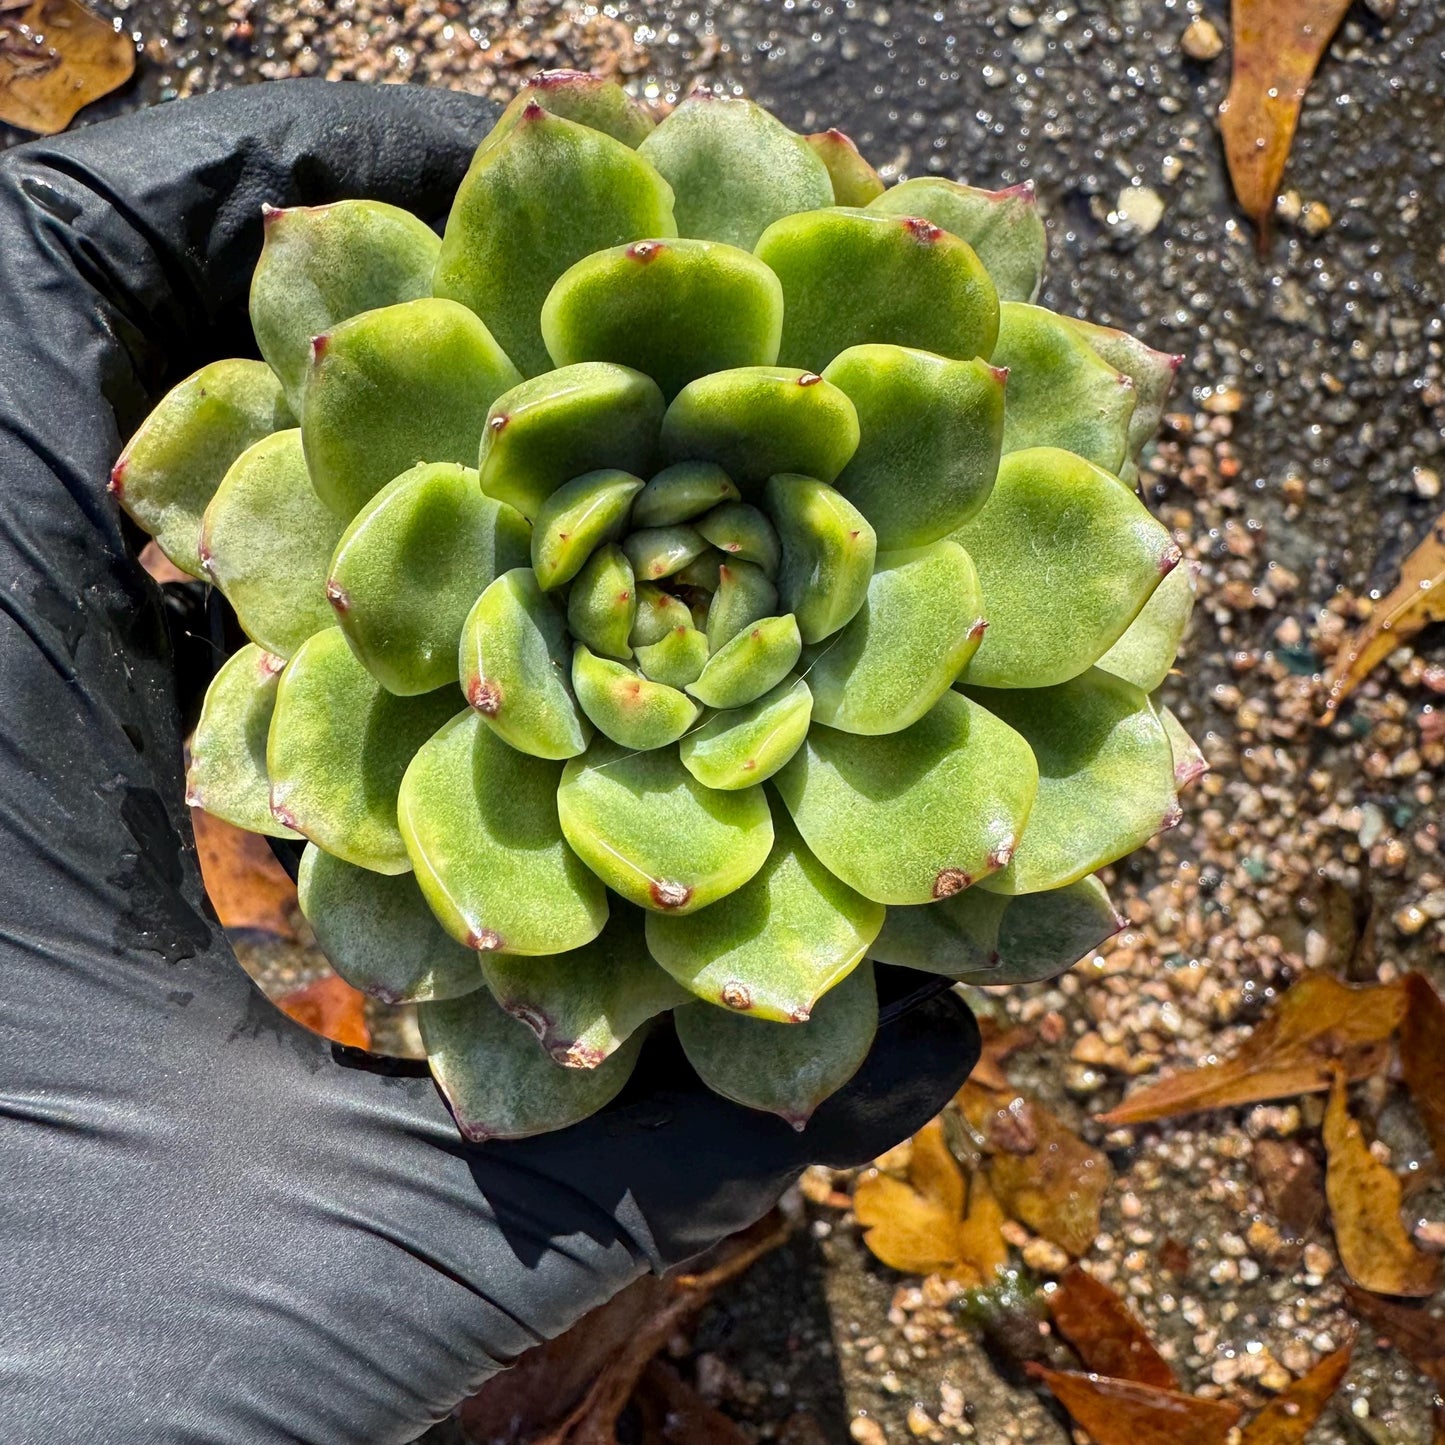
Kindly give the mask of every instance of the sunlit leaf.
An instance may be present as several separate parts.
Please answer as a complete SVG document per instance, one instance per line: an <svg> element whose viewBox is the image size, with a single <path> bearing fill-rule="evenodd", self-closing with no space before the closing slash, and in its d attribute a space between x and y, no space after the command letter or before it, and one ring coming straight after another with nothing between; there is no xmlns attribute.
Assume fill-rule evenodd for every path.
<svg viewBox="0 0 1445 1445"><path fill-rule="evenodd" d="M365 996L336 974L329 975L278 997L275 1001L280 1009L303 1026L339 1044L362 1049L369 1048L371 1038L365 1015Z"/></svg>
<svg viewBox="0 0 1445 1445"><path fill-rule="evenodd" d="M225 930L258 930L289 940L296 938L297 889L276 858L266 838L231 825L195 807L191 814L199 865L206 893Z"/></svg>

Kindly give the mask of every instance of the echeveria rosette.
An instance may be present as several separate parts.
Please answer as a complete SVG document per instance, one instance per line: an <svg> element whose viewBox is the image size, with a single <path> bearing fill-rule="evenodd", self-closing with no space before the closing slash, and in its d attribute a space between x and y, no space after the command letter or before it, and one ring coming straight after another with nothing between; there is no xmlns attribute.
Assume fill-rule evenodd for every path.
<svg viewBox="0 0 1445 1445"><path fill-rule="evenodd" d="M1119 926L1096 872L1170 824L1203 758L1154 694L1172 665L1194 592L1177 547L1127 484L1162 409L1175 362L1129 337L1036 307L1045 236L1030 189L980 190L933 178L886 186L840 132L799 137L749 101L696 96L663 120L598 77L556 72L530 84L480 146L440 240L412 217L371 201L267 213L251 308L263 362L216 362L166 397L116 464L115 494L181 567L218 585L251 641L216 674L193 745L191 800L247 829L305 841L300 902L337 971L381 1000L417 1003L434 1074L469 1137L512 1137L565 1126L621 1090L650 1021L675 1008L681 1045L718 1092L798 1124L859 1067L877 1023L872 960L977 983L1033 981L1060 972Z"/></svg>

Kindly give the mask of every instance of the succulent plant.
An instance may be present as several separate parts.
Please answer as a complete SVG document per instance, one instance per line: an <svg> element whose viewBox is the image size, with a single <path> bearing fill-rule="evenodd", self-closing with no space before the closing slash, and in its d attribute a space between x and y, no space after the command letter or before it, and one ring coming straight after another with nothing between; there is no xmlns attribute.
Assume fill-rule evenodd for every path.
<svg viewBox="0 0 1445 1445"><path fill-rule="evenodd" d="M554 1130L598 1109L624 1086L650 1022L671 1010L682 1047L707 1085L798 1125L859 1067L878 1020L873 961L976 983L1033 981L1060 972L1120 926L1096 872L1179 818L1178 791L1204 767L1197 748L1155 697L1187 624L1194 584L1177 546L1130 486L1176 365L1131 337L1036 306L1046 239L1030 187L986 191L934 178L887 187L841 132L801 137L750 101L695 95L660 121L611 81L560 71L532 81L481 143L440 238L415 218L375 201L267 211L250 301L261 361L218 361L166 395L115 464L113 493L178 567L220 589L249 640L215 675L191 746L190 801L244 828L306 843L298 880L302 908L337 972L380 1000L416 1002L431 1067L464 1133L476 1140Z"/></svg>

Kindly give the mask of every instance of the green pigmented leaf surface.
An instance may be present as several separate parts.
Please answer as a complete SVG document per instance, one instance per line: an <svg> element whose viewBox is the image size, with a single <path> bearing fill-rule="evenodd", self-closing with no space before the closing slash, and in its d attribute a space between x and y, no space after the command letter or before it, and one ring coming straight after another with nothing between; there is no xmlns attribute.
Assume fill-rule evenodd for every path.
<svg viewBox="0 0 1445 1445"><path fill-rule="evenodd" d="M299 907L315 933L318 945L340 975L355 988L388 1004L459 997L484 985L477 953L455 941L440 925L411 874L388 876L356 867L308 843L297 876Z"/></svg>
<svg viewBox="0 0 1445 1445"><path fill-rule="evenodd" d="M495 999L503 1009L531 1029L553 1062L574 1069L595 1069L651 1018L691 998L650 958L644 935L642 911L614 899L607 924L595 940L569 952L523 960L509 955L483 954L482 971Z"/></svg>
<svg viewBox="0 0 1445 1445"><path fill-rule="evenodd" d="M1024 831L1038 786L1038 767L1022 736L972 701L951 690L912 727L879 737L857 736L814 726L802 748L776 776L775 784L808 845L830 871L866 897L885 904L919 904L950 896L1004 866Z"/></svg>
<svg viewBox="0 0 1445 1445"><path fill-rule="evenodd" d="M271 433L295 425L275 375L263 363L247 360L226 360L208 364L167 393L130 440L112 470L109 489L132 519L153 538L172 563L193 577L203 578L199 549L202 515L226 473L241 453Z"/></svg>
<svg viewBox="0 0 1445 1445"><path fill-rule="evenodd" d="M652 584L644 582L637 586L637 610L630 636L632 647L639 648L654 645L661 641L671 632L692 627L692 617L685 603L679 598Z"/></svg>
<svg viewBox="0 0 1445 1445"><path fill-rule="evenodd" d="M773 823L761 788L728 793L705 788L683 767L674 748L631 753L606 739L597 739L583 757L568 762L556 800L567 841L606 885L633 903L659 912L686 913L706 906L741 886L761 868L773 844Z"/></svg>
<svg viewBox="0 0 1445 1445"><path fill-rule="evenodd" d="M1099 660L1097 666L1131 683L1146 692L1152 692L1160 686L1172 667L1192 613L1196 589L1195 564L1178 565L1162 580L1124 633Z"/></svg>
<svg viewBox="0 0 1445 1445"><path fill-rule="evenodd" d="M582 753L591 734L570 687L571 644L560 608L541 589L529 567L507 571L487 586L465 620L460 646L460 685L469 703L498 737L515 749L538 758L558 760Z"/></svg>
<svg viewBox="0 0 1445 1445"><path fill-rule="evenodd" d="M788 615L760 619L736 634L711 655L698 679L686 690L710 708L737 709L756 700L788 676L801 653L802 643L795 617Z"/></svg>
<svg viewBox="0 0 1445 1445"><path fill-rule="evenodd" d="M1109 366L1131 378L1134 384L1135 407L1129 421L1126 451L1128 460L1136 462L1144 446L1158 430L1182 357L1157 351L1125 332L1072 318L1068 322Z"/></svg>
<svg viewBox="0 0 1445 1445"><path fill-rule="evenodd" d="M770 778L797 752L808 732L813 700L807 685L801 678L788 677L749 705L717 713L682 739L678 750L684 766L706 787L729 791L749 787Z"/></svg>
<svg viewBox="0 0 1445 1445"><path fill-rule="evenodd" d="M1113 646L1181 555L1168 532L1115 477L1075 455L1053 448L1037 448L1005 456L987 505L953 535L978 565L989 627L965 675L968 683L991 687L1043 687L1062 682L1087 670Z"/></svg>
<svg viewBox="0 0 1445 1445"><path fill-rule="evenodd" d="M610 136L532 105L524 107L500 138L479 148L459 189L448 220L434 279L435 294L463 303L480 316L525 376L536 376L552 367L538 322L545 299L558 278L576 262L597 251L645 238L675 237L671 189L646 160ZM599 460L592 466L626 464Z"/></svg>
<svg viewBox="0 0 1445 1445"><path fill-rule="evenodd" d="M863 207L884 193L885 185L875 169L861 154L852 139L840 130L834 128L803 137L828 169L835 205L847 207Z"/></svg>
<svg viewBox="0 0 1445 1445"><path fill-rule="evenodd" d="M689 521L720 504L738 499L741 494L720 466L703 462L682 462L666 468L651 479L635 501L633 511L633 525L642 528L666 526Z"/></svg>
<svg viewBox="0 0 1445 1445"><path fill-rule="evenodd" d="M286 660L249 643L229 657L211 680L190 745L186 802L247 831L291 839L301 836L280 823L271 813L266 758L267 737L274 708L279 675Z"/></svg>
<svg viewBox="0 0 1445 1445"><path fill-rule="evenodd" d="M1047 238L1031 181L999 191L987 191L940 178L920 177L902 182L867 203L868 209L879 214L922 217L971 245L991 277L1001 301L1032 301L1039 289L1047 255Z"/></svg>
<svg viewBox="0 0 1445 1445"><path fill-rule="evenodd" d="M584 362L535 377L498 397L488 413L480 458L481 487L486 493L513 506L530 520L537 517L544 502L568 480L605 468L643 475L650 469L665 405L656 383L639 372L609 363Z"/></svg>
<svg viewBox="0 0 1445 1445"><path fill-rule="evenodd" d="M880 734L898 731L921 718L950 687L977 648L983 632L982 596L972 559L955 542L944 540L920 548L879 554L863 607L839 634L808 650L803 669L814 698L813 716L819 723L851 733Z"/></svg>
<svg viewBox="0 0 1445 1445"><path fill-rule="evenodd" d="M271 784L271 805L274 817L332 854L358 866L385 874L403 874L411 865L397 820L397 793L412 757L456 709L456 696L450 687L418 697L398 697L386 691L355 657L339 629L329 628L306 640L281 674L268 739L266 761Z"/></svg>
<svg viewBox="0 0 1445 1445"><path fill-rule="evenodd" d="M647 941L653 957L681 985L702 1000L763 1019L800 1024L808 1018L818 1000L858 965L883 924L884 911L833 876L813 855L786 817L776 821L777 838L765 864L747 883L706 909L680 917L654 913L647 919Z"/></svg>
<svg viewBox="0 0 1445 1445"><path fill-rule="evenodd" d="M999 331L999 307L994 285L970 246L928 222L836 207L786 218L773 224L756 243L756 253L781 281L785 307L779 362L821 373L842 351L862 343L892 343L958 359L989 358Z"/></svg>
<svg viewBox="0 0 1445 1445"><path fill-rule="evenodd" d="M1001 453L1005 407L1005 373L980 360L957 361L896 345L866 345L849 348L830 363L824 376L848 395L859 416L860 440L858 449L835 483L872 524L881 550L921 546L946 536L980 509L992 488Z"/></svg>
<svg viewBox="0 0 1445 1445"><path fill-rule="evenodd" d="M389 691L402 695L422 694L458 680L459 646L464 623L478 596L498 575L529 563L529 528L520 513L481 494L476 471L449 463L417 466L387 485L362 507L345 531L332 558L326 590L335 618L362 663Z"/></svg>
<svg viewBox="0 0 1445 1445"><path fill-rule="evenodd" d="M1170 743L1176 791L1182 792L1210 770L1210 766L1202 750L1189 734L1172 710L1156 703L1156 709Z"/></svg>
<svg viewBox="0 0 1445 1445"><path fill-rule="evenodd" d="M567 597L567 624L572 636L603 656L624 660L633 656L628 636L634 631L639 608L638 591L631 566L621 548L614 544L605 544L593 553L574 580Z"/></svg>
<svg viewBox="0 0 1445 1445"><path fill-rule="evenodd" d="M719 566L717 587L707 606L705 628L710 648L715 653L749 626L765 617L777 615L778 592L772 580L756 564L734 561Z"/></svg>
<svg viewBox="0 0 1445 1445"><path fill-rule="evenodd" d="M349 318L315 340L303 392L302 437L312 483L322 500L346 522L383 486L420 463L451 463L474 465L490 403L520 379L514 366L478 318L453 301L427 298L378 309Z"/></svg>
<svg viewBox="0 0 1445 1445"><path fill-rule="evenodd" d="M584 361L608 361L631 367L653 378L670 399L692 380L719 370L776 363L783 318L783 297L776 276L748 251L711 240L644 240L584 257L558 279L542 308L541 325L549 353L558 367Z"/></svg>
<svg viewBox="0 0 1445 1445"><path fill-rule="evenodd" d="M696 523L697 531L726 556L755 564L770 576L776 575L781 558L781 547L775 530L765 514L755 507L741 502L729 502L716 507L699 518Z"/></svg>
<svg viewBox="0 0 1445 1445"><path fill-rule="evenodd" d="M678 524L673 526L642 529L633 532L621 543L636 576L640 581L656 583L680 571L708 551L708 543L691 525Z"/></svg>
<svg viewBox="0 0 1445 1445"><path fill-rule="evenodd" d="M419 218L398 207L372 200L345 200L317 207L264 208L264 243L250 288L250 318L260 352L282 383L291 410L299 415L313 338L362 312L431 296L431 278L440 247L439 237Z"/></svg>
<svg viewBox="0 0 1445 1445"><path fill-rule="evenodd" d="M644 676L674 688L685 688L697 679L708 661L709 649L706 634L684 623L669 630L657 642L636 648L636 660Z"/></svg>
<svg viewBox="0 0 1445 1445"><path fill-rule="evenodd" d="M1096 668L1062 684L1044 689L970 690L970 695L1026 739L1040 766L1038 796L1008 868L984 881L985 888L1018 895L1062 887L1131 852L1177 818L1171 748L1163 726L1143 691Z"/></svg>
<svg viewBox="0 0 1445 1445"><path fill-rule="evenodd" d="M776 473L799 473L832 483L856 451L859 439L858 416L847 396L815 374L783 367L748 367L712 374L689 384L669 405L662 427L662 449L670 461L701 460L717 463L737 484L745 497L755 494L766 479Z"/></svg>
<svg viewBox="0 0 1445 1445"><path fill-rule="evenodd" d="M841 1088L857 1071L869 1052L877 1027L878 1009L872 967L865 962L819 1000L807 1023L779 1024L697 1003L675 1012L678 1036L693 1067L710 1089L745 1106L777 1114L801 1131L819 1103Z"/></svg>
<svg viewBox="0 0 1445 1445"><path fill-rule="evenodd" d="M637 1033L594 1069L563 1068L548 1057L526 1025L506 1013L485 989L463 998L419 1005L418 1019L434 1080L449 1104L461 1133L472 1142L521 1138L562 1129L600 1110L620 1092L631 1075L642 1040Z"/></svg>
<svg viewBox="0 0 1445 1445"><path fill-rule="evenodd" d="M246 635L269 651L288 658L310 636L334 623L326 593L327 568L344 527L340 519L321 503L309 484L300 431L293 429L272 434L247 449L231 466L206 509L201 527L199 553L204 572L230 602Z"/></svg>
<svg viewBox="0 0 1445 1445"><path fill-rule="evenodd" d="M518 92L482 143L485 147L501 139L518 123L529 106L537 105L551 114L601 132L634 150L657 124L646 104L631 97L617 82L591 72L555 68L537 73Z"/></svg>
<svg viewBox="0 0 1445 1445"><path fill-rule="evenodd" d="M782 607L796 616L801 636L806 643L816 643L838 631L854 618L866 599L876 557L876 534L862 513L837 490L809 476L781 474L769 479L766 490L767 507L780 539L782 556L778 577L778 593Z"/></svg>
<svg viewBox="0 0 1445 1445"><path fill-rule="evenodd" d="M580 644L574 652L572 671L573 688L580 707L600 732L623 747L644 750L663 747L676 742L699 716L700 708L684 692L659 681L651 680L623 662L596 656Z"/></svg>
<svg viewBox="0 0 1445 1445"><path fill-rule="evenodd" d="M625 528L633 499L642 490L643 482L633 475L611 468L584 474L556 489L540 506L531 536L531 565L543 590L552 590L572 580L599 544L616 540Z"/></svg>
<svg viewBox="0 0 1445 1445"><path fill-rule="evenodd" d="M705 605L719 586L725 555L709 543L700 554L680 568L671 578L671 585L681 588L691 588L695 594L691 601Z"/></svg>
<svg viewBox="0 0 1445 1445"><path fill-rule="evenodd" d="M605 891L565 843L558 821L556 793L562 770L560 764L515 751L471 711L456 716L418 751L401 784L397 813L416 879L433 913L452 938L482 953L549 955L577 948L597 937L608 915Z"/></svg>
<svg viewBox="0 0 1445 1445"><path fill-rule="evenodd" d="M833 188L827 167L806 142L752 101L701 94L686 98L640 146L640 152L672 186L678 234L723 242L749 250L770 224L783 216L832 204Z"/></svg>

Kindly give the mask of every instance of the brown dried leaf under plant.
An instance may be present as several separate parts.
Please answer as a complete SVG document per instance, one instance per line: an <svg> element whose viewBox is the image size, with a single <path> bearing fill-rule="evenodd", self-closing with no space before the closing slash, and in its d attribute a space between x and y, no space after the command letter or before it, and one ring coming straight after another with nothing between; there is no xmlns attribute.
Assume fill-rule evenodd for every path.
<svg viewBox="0 0 1445 1445"><path fill-rule="evenodd" d="M34 0L31 4L0 8L0 121L37 134L49 135L63 132L82 108L126 83L135 70L135 48L129 36L75 0Z"/></svg>

